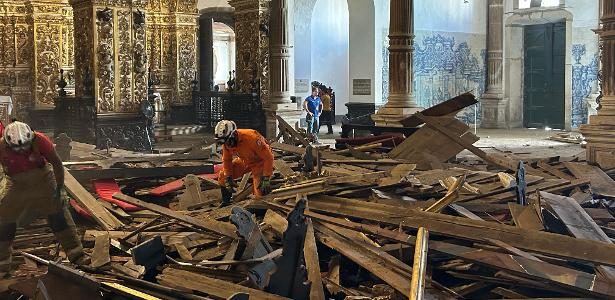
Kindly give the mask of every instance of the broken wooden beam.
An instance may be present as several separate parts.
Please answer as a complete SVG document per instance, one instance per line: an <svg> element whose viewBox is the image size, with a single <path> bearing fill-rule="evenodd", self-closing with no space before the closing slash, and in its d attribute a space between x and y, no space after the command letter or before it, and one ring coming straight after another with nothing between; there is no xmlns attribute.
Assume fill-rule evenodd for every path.
<svg viewBox="0 0 615 300"><path fill-rule="evenodd" d="M65 187L68 193L82 206L87 210L95 221L105 230L117 230L125 225L111 213L95 199L93 195L89 192L73 177L69 171L65 167Z"/></svg>
<svg viewBox="0 0 615 300"><path fill-rule="evenodd" d="M568 259L615 266L615 257L610 255L611 251L615 252L615 245L596 241L582 240L562 235L519 228L512 226L434 213L425 212L417 210L407 210L403 211L404 216L398 216L403 212L398 209L398 214L391 214L387 212L378 211L377 209L365 210L360 209L362 201L347 199L345 206L336 205L334 209L324 201L315 198L310 200L310 211L321 211L337 215L360 218L397 226L401 224L410 228L426 227L433 233L468 240L481 241L487 238L498 239L522 249Z"/></svg>
<svg viewBox="0 0 615 300"><path fill-rule="evenodd" d="M194 226L198 229L215 232L224 236L232 237L236 237L234 226L228 223L214 220L207 220L197 219L161 206L156 204L149 203L120 193L115 193L112 197L126 202L175 219Z"/></svg>
<svg viewBox="0 0 615 300"><path fill-rule="evenodd" d="M214 168L212 164L205 164L198 166L188 166L166 167L138 168L120 168L98 169L68 170L77 180L84 182L96 179L116 179L136 177L148 177L152 178L159 177L182 177L191 174L210 174L214 172Z"/></svg>
<svg viewBox="0 0 615 300"><path fill-rule="evenodd" d="M424 296L425 284L425 279L427 266L427 257L429 237L429 233L424 227L418 228L416 239L415 248L412 271L411 288L409 298L412 300L422 300Z"/></svg>

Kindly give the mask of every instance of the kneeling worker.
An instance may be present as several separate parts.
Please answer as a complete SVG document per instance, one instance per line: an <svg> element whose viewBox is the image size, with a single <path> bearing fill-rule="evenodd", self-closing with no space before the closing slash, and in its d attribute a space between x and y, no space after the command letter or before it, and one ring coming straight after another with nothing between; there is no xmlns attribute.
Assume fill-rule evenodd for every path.
<svg viewBox="0 0 615 300"><path fill-rule="evenodd" d="M214 134L218 144L223 144L222 151L222 155L223 167L219 174L218 180L221 187L222 195L222 201L221 206L226 206L230 204L234 190L235 184L234 180L251 171L253 179L253 194L258 197L268 194L271 190L270 183L270 178L273 172L273 153L265 138L255 130L249 129L237 129L236 125L233 121L221 120L215 128Z"/></svg>
<svg viewBox="0 0 615 300"><path fill-rule="evenodd" d="M6 126L3 133L3 138L0 142L0 161L5 173L2 183L0 206L0 272L7 273L11 270L12 246L15 237L18 218L25 212L35 209L46 216L49 226L71 262L81 265L90 264L90 259L84 255L82 244L77 235L76 226L68 209L66 198L63 192L64 182L64 170L63 165L50 139L42 133L32 131L28 125L22 122L14 121Z"/></svg>

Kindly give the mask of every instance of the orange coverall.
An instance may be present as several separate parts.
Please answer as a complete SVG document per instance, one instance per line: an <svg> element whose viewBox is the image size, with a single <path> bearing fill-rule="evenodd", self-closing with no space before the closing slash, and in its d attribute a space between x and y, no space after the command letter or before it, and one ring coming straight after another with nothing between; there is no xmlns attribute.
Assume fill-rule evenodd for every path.
<svg viewBox="0 0 615 300"><path fill-rule="evenodd" d="M274 157L271 149L264 137L256 131L251 129L237 129L237 145L234 147L228 147L225 143L222 150L223 167L218 176L218 181L221 186L224 186L226 177L230 176L234 179L238 179L248 172L252 171L253 185L253 194L260 197L262 194L259 188L262 176L272 177L273 169L273 163Z"/></svg>

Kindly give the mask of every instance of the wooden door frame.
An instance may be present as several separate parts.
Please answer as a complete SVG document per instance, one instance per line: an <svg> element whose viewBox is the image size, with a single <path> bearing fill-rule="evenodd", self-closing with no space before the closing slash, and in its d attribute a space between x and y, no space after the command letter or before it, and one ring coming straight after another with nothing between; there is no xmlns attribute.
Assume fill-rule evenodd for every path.
<svg viewBox="0 0 615 300"><path fill-rule="evenodd" d="M565 75L564 89L565 101L565 111L564 122L566 130L571 130L572 120L572 27L573 16L572 13L563 8L550 8L524 9L522 13L515 12L505 19L504 40L504 82L505 98L509 99L508 119L510 128L522 128L523 124L524 98L523 100L524 82L524 64L525 48L523 44L524 40L524 26L551 23L565 22L566 26ZM536 21L541 19L541 23Z"/></svg>

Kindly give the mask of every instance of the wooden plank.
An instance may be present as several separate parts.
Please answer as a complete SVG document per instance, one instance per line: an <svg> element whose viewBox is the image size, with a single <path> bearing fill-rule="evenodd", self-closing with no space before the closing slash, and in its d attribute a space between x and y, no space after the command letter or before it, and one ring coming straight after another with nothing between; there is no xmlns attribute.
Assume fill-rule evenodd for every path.
<svg viewBox="0 0 615 300"><path fill-rule="evenodd" d="M212 164L205 164L198 166L188 166L166 167L140 168L120 168L96 169L68 170L77 180L84 182L96 179L118 179L134 177L149 177L153 178L158 177L182 177L191 174L210 174L214 172L214 168Z"/></svg>
<svg viewBox="0 0 615 300"><path fill-rule="evenodd" d="M450 186L445 196L434 203L423 210L429 212L434 212L438 213L451 203L458 199L459 194L459 190L465 182L466 177L465 173L463 176L455 180L454 184Z"/></svg>
<svg viewBox="0 0 615 300"><path fill-rule="evenodd" d="M604 242L611 243L610 239L576 201L568 197L553 194L545 192L540 192L541 201L549 205L553 210L557 216L564 224L573 237Z"/></svg>
<svg viewBox="0 0 615 300"><path fill-rule="evenodd" d="M513 160L486 153L473 145L473 144L452 133L440 124L439 121L432 117L427 117L419 112L414 114L429 126L433 128L448 137L454 142L462 146L485 161L494 165L511 170L516 171L518 159L513 158ZM525 166L527 172L539 176L544 176L544 173L529 166Z"/></svg>
<svg viewBox="0 0 615 300"><path fill-rule="evenodd" d="M516 226L527 229L534 230L544 230L544 226L540 218L537 214L535 209L530 206L523 206L513 202L508 202L508 204L511 214Z"/></svg>
<svg viewBox="0 0 615 300"><path fill-rule="evenodd" d="M80 205L84 207L101 227L106 230L117 230L125 225L104 207L76 180L65 167L65 187L67 191Z"/></svg>
<svg viewBox="0 0 615 300"><path fill-rule="evenodd" d="M565 267L554 265L544 262L513 255L494 252L462 246L433 240L429 241L429 249L442 254L450 255L492 268L502 269L517 275L534 280L545 281L567 290L593 296L598 296L602 297L615 295L615 287L608 281L596 275L579 271ZM392 231L373 225L355 223L350 221L317 214L310 211L305 214L314 219L329 222L355 230L372 234L412 246L416 243L414 238L402 232ZM343 254L348 251L342 247L335 250ZM554 246L561 247L560 243ZM361 259L370 259L368 256ZM349 249L360 250L353 247ZM364 268L369 264L365 263Z"/></svg>
<svg viewBox="0 0 615 300"><path fill-rule="evenodd" d="M323 233L319 233L317 236L318 241L330 248L340 253L367 270L385 282L404 295L409 295L410 291L409 283L411 278L411 273L399 274L398 272L394 272L386 266L388 265L384 258L367 251L362 247L357 245L353 242L340 236L331 235Z"/></svg>
<svg viewBox="0 0 615 300"><path fill-rule="evenodd" d="M529 259L538 261L542 261L540 259L533 255L519 249L503 242L498 240L490 239L486 239L488 242L501 248L514 255L520 256Z"/></svg>
<svg viewBox="0 0 615 300"><path fill-rule="evenodd" d="M411 283L411 291L408 297L412 300L421 300L424 298L425 282L428 246L429 236L429 232L424 228L422 227L418 229L416 240L414 256L413 261L413 265Z"/></svg>
<svg viewBox="0 0 615 300"><path fill-rule="evenodd" d="M236 284L230 283L226 281L209 277L196 273L178 269L166 268L157 278L162 285L170 287L177 287L190 290L195 290L217 298L227 299L237 292L246 293L250 295L250 299L263 300L288 299L277 295L267 293L259 290L246 287Z"/></svg>
<svg viewBox="0 0 615 300"><path fill-rule="evenodd" d="M286 219L276 212L272 210L267 210L265 216L263 220L264 223L270 226L275 233L279 238L282 238L284 233L287 229L288 223L287 219Z"/></svg>
<svg viewBox="0 0 615 300"><path fill-rule="evenodd" d="M281 173L284 178L288 178L293 176L296 174L295 173L292 169L289 164L282 160L276 159L273 163L274 169Z"/></svg>
<svg viewBox="0 0 615 300"><path fill-rule="evenodd" d="M474 220L483 220L482 218L475 214L470 211L464 207L460 205L456 204L452 203L454 204L450 204L449 207L450 208L455 212L460 215Z"/></svg>
<svg viewBox="0 0 615 300"><path fill-rule="evenodd" d="M126 202L158 213L178 220L196 227L197 228L208 231L212 231L222 235L234 238L236 237L235 228L232 224L218 221L212 219L208 220L200 220L177 212L159 205L153 204L119 193L115 193L112 197Z"/></svg>
<svg viewBox="0 0 615 300"><path fill-rule="evenodd" d="M544 162L540 161L539 161L537 165L539 168L544 170L549 173L562 179L565 179L570 181L574 180L575 177L571 175L567 174L560 170Z"/></svg>
<svg viewBox="0 0 615 300"><path fill-rule="evenodd" d="M307 229L305 238L304 249L304 256L307 269L307 273L308 279L311 283L310 292L310 300L324 300L325 298L324 290L321 277L321 273L318 253L316 244L314 228L311 219L308 218L306 221L307 225Z"/></svg>
<svg viewBox="0 0 615 300"><path fill-rule="evenodd" d="M580 163L564 162L565 166L573 173L576 178L581 179L581 178L590 180L590 186L593 193L596 194L607 197L615 197L615 181L612 179L598 167Z"/></svg>
<svg viewBox="0 0 615 300"><path fill-rule="evenodd" d="M94 268L102 267L111 261L109 250L110 246L109 234L103 234L96 237L95 244L91 258L91 266Z"/></svg>
<svg viewBox="0 0 615 300"><path fill-rule="evenodd" d="M447 100L422 111L420 112L426 116L452 116L461 110L477 103L475 96L470 93L465 93ZM421 119L416 117L417 116L412 115L400 121L403 126L408 127L416 127L424 123Z"/></svg>
<svg viewBox="0 0 615 300"><path fill-rule="evenodd" d="M615 253L615 245L595 241L583 240L557 234L525 229L512 226L483 221L472 220L464 218L415 210L399 210L394 214L373 208L367 211L359 208L363 201L347 199L345 205L329 205L318 198L310 199L309 206L311 211L322 211L337 215L355 217L398 226L400 225L411 228L425 227L433 233L468 240L481 241L486 238L497 239L522 249L568 259L615 266L615 257L609 253Z"/></svg>
<svg viewBox="0 0 615 300"><path fill-rule="evenodd" d="M410 162L417 163L419 169L428 169L441 163L445 162L459 153L465 148L455 143L451 143L448 137L439 133L437 130L427 126L424 126L399 145L389 152L389 156L398 159L406 159ZM468 131L469 127L461 121L451 117L441 117L437 120L447 131L463 140L467 143L472 144L480 139Z"/></svg>
<svg viewBox="0 0 615 300"><path fill-rule="evenodd" d="M604 242L612 245L612 241L585 211L574 199L568 197L552 194L545 192L540 192L541 201L550 206L558 218L562 221L572 236L580 239L584 239ZM615 268L604 266L598 266L597 269L606 276L611 279L615 279Z"/></svg>

